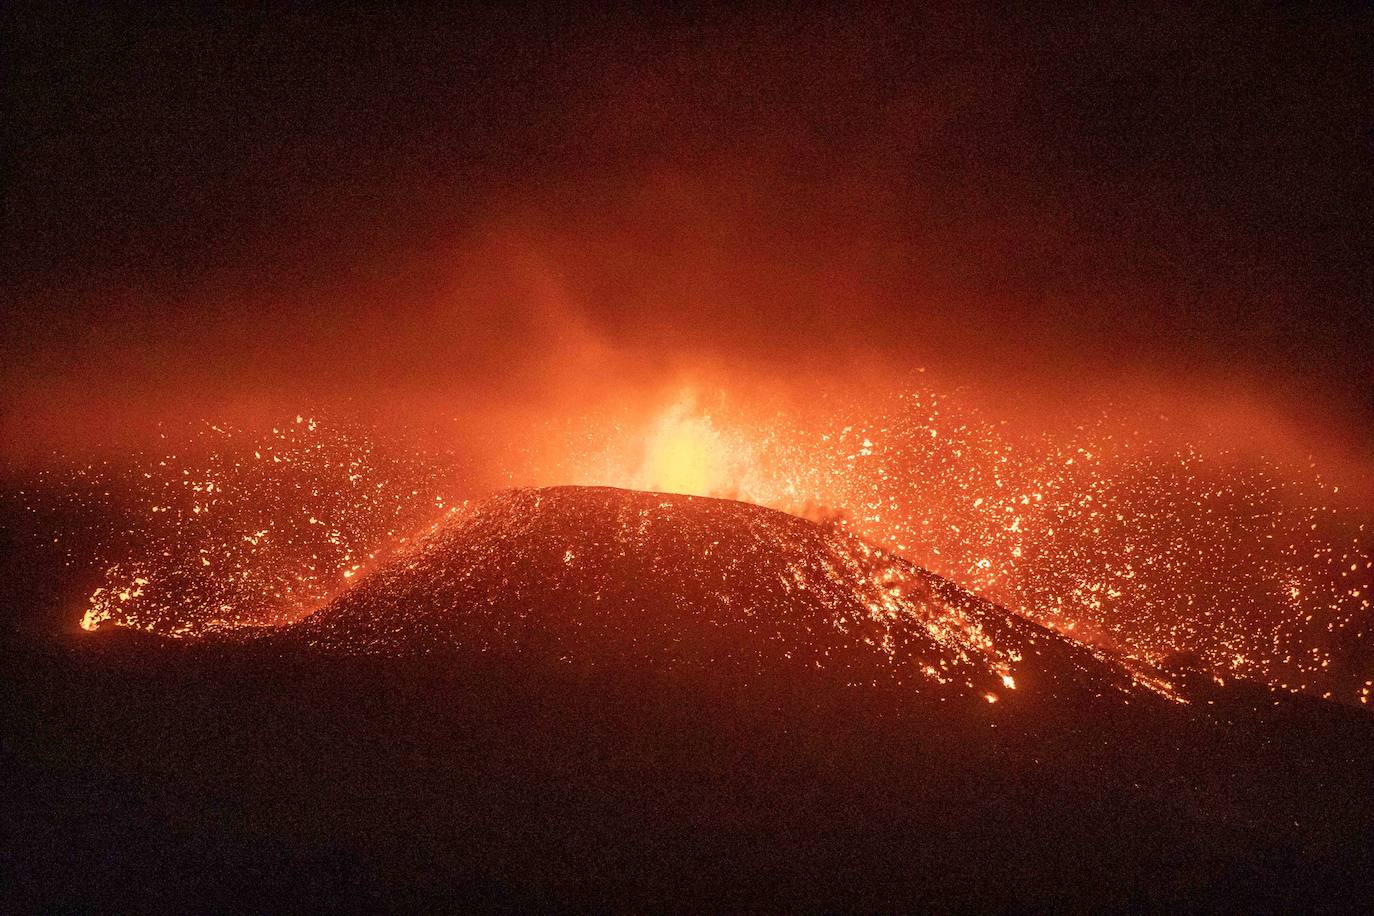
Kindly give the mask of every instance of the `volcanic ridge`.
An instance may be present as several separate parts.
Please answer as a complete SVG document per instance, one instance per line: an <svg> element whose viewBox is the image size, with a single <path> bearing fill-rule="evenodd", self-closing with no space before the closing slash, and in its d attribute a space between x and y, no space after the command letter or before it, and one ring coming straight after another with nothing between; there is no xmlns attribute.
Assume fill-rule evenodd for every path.
<svg viewBox="0 0 1374 916"><path fill-rule="evenodd" d="M563 487L507 491L463 508L324 608L281 631L280 636L331 652L394 656L429 654L455 649L543 656L579 667L658 668L702 674L723 681L801 675L928 694L975 696L991 704L1015 696L1055 694L1126 700L1140 694L1173 695L1169 684L971 594L946 580L863 542L838 524L818 523L764 507L730 500L599 487Z"/></svg>
<svg viewBox="0 0 1374 916"><path fill-rule="evenodd" d="M993 604L831 525L729 500L593 487L510 490L457 509L316 612L283 627L243 627L179 639L117 625L64 642L10 645L0 659L17 700L0 717L21 776L0 799L9 838L0 877L22 908L96 910L113 898L147 908L241 909L271 898L302 909L607 910L719 909L1293 911L1370 897L1371 722L1362 711L1203 677L1174 686Z"/></svg>

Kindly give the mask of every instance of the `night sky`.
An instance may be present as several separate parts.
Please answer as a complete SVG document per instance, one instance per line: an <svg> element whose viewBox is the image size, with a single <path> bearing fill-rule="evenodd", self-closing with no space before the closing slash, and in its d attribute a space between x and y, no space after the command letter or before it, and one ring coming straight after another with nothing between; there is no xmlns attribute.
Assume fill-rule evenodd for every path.
<svg viewBox="0 0 1374 916"><path fill-rule="evenodd" d="M481 11L209 8L158 11L18 3L6 13L3 390L5 448L13 453L98 441L173 415L336 404L393 415L485 415L543 405L556 410L665 385L687 371L805 390L824 381L858 385L928 368L945 384L1062 409L1104 398L1162 408L1190 400L1259 404L1320 447L1369 458L1374 408L1374 14L1363 8L1256 4L1238 12L1057 10L1053 17L947 8L649 14L515 8Z"/></svg>

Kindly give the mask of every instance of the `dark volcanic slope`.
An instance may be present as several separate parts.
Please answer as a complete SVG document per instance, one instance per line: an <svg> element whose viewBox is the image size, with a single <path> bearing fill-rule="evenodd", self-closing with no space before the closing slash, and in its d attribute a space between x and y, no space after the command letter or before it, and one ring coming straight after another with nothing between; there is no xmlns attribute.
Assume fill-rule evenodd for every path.
<svg viewBox="0 0 1374 916"><path fill-rule="evenodd" d="M1203 680L1181 705L1154 696L1117 665L830 528L742 503L602 489L565 488L505 493L464 510L319 613L261 639L160 639L119 627L33 643L0 641L0 765L0 910L41 912L281 910L470 912L474 910L1008 912L1366 911L1374 893L1374 723L1362 711Z"/></svg>
<svg viewBox="0 0 1374 916"><path fill-rule="evenodd" d="M791 672L925 693L970 693L990 702L1033 694L1084 694L1121 700L1147 689L1147 681L1081 646L874 548L839 529L753 505L726 500L588 487L508 491L466 509L327 607L288 630L314 646L354 653L400 655L456 649L542 654L580 666L653 666L749 680Z"/></svg>

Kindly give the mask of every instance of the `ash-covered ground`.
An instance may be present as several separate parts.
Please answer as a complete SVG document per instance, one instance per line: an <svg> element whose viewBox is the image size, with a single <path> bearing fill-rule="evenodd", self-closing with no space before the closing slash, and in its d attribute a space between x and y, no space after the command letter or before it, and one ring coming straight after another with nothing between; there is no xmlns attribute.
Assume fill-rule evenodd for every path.
<svg viewBox="0 0 1374 916"><path fill-rule="evenodd" d="M1358 909L1374 875L1374 723L1366 712L1183 671L1147 671L1035 625L832 527L743 503L600 488L512 491L460 508L313 615L283 627L171 640L109 625L87 634L12 630L5 643L6 682L5 883L16 910L310 907L334 910L412 908L1120 909Z"/></svg>

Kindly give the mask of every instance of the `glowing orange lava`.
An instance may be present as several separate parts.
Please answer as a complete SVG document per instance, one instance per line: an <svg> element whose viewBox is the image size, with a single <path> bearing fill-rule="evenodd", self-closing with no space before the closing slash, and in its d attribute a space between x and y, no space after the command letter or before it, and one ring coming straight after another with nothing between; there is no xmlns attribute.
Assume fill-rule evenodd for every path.
<svg viewBox="0 0 1374 916"><path fill-rule="evenodd" d="M635 488L690 495L713 495L728 488L728 477L732 456L716 431L709 416L695 412L691 394L685 394L656 420L646 436L644 461L635 479Z"/></svg>
<svg viewBox="0 0 1374 916"><path fill-rule="evenodd" d="M1374 562L1369 547L1370 520L1317 472L1153 438L1129 414L1080 426L1073 435L1018 435L956 398L915 388L857 402L819 402L803 410L757 401L745 403L699 388L672 394L649 414L584 417L528 437L523 451L513 450L507 469L510 485L592 484L739 499L829 523L1066 635L1153 665L1184 655L1223 675L1367 705L1374 676ZM463 500L491 492L454 487L454 459L433 454L385 455L366 437L300 418L256 437L211 424L202 431L210 456L149 455L125 467L85 465L49 485L67 501L95 506L115 499L130 508L95 551L103 581L75 616L87 629L111 622L174 636L295 619L357 581L376 560ZM877 593L876 606L904 599L896 581ZM1015 691L1018 679L1007 669L999 687Z"/></svg>
<svg viewBox="0 0 1374 916"><path fill-rule="evenodd" d="M1374 563L1368 547L1369 518L1316 470L1177 440L1156 440L1130 412L1078 426L1072 435L1018 434L954 397L917 389L805 410L682 395L641 425L627 424L592 448L571 448L530 476L541 484L564 480L732 497L797 514L834 520L865 539L1059 631L1156 665L1184 654L1230 675L1258 680L1279 688L1366 702L1374 647Z"/></svg>

